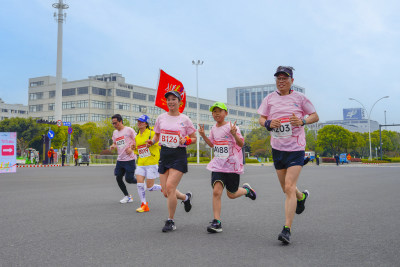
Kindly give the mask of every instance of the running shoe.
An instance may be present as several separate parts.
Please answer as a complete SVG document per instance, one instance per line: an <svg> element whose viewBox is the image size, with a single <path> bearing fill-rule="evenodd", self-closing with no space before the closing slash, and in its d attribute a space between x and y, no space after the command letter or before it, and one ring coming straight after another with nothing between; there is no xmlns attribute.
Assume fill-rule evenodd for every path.
<svg viewBox="0 0 400 267"><path fill-rule="evenodd" d="M185 194L189 197L188 198L186 201L182 201L183 205L184 203L184 208L186 212L189 212L191 210L192 206L191 201L192 197L192 193L190 191L187 193Z"/></svg>
<svg viewBox="0 0 400 267"><path fill-rule="evenodd" d="M210 226L207 227L207 231L210 233L217 233L222 232L222 226L221 222L217 222L219 221L215 219L214 218L212 222L210 222Z"/></svg>
<svg viewBox="0 0 400 267"><path fill-rule="evenodd" d="M305 198L303 200L299 201L299 200L297 201L296 214L300 214L304 211L305 207L305 202L308 197L309 197L309 192L308 190L304 190L306 191L302 192L305 196Z"/></svg>
<svg viewBox="0 0 400 267"><path fill-rule="evenodd" d="M144 212L148 212L149 211L148 202L144 203L142 201L141 207L140 207L137 209L135 210L140 213Z"/></svg>
<svg viewBox="0 0 400 267"><path fill-rule="evenodd" d="M256 198L256 193L254 189L252 189L252 188L248 183L244 183L242 187L246 189L248 189L248 193L244 196L251 198L249 199L255 200Z"/></svg>
<svg viewBox="0 0 400 267"><path fill-rule="evenodd" d="M284 226L282 232L279 234L278 239L279 240L283 242L283 244L290 244L290 236L291 238L290 228L288 228Z"/></svg>
<svg viewBox="0 0 400 267"><path fill-rule="evenodd" d="M162 232L167 232L176 230L176 228L175 224L173 220L166 220L165 225L162 230Z"/></svg>
<svg viewBox="0 0 400 267"><path fill-rule="evenodd" d="M130 195L128 196L124 196L124 198L120 200L120 203L124 204L125 203L132 203L133 201L132 196Z"/></svg>

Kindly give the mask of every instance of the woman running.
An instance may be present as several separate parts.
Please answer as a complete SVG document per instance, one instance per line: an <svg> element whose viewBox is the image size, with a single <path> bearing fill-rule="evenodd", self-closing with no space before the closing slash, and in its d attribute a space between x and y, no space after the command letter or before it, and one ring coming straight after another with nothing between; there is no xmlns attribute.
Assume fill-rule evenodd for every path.
<svg viewBox="0 0 400 267"><path fill-rule="evenodd" d="M140 213L149 211L148 203L145 196L146 189L149 191L160 191L162 186L155 184L154 180L159 177L158 168L158 161L160 157L160 147L156 144L152 146L147 147L146 141L153 138L155 133L150 129L149 124L149 117L146 115L142 115L137 119L137 124L139 131L135 138L136 146L135 153L139 156L137 160L137 167L135 171L137 182L137 186L138 194L140 198L141 202L141 207L135 210ZM146 185L144 181L146 177Z"/></svg>
<svg viewBox="0 0 400 267"><path fill-rule="evenodd" d="M169 111L158 116L154 128L155 134L153 139L147 141L148 146L154 145L159 141L161 149L159 165L160 181L162 188L162 192L167 199L167 203L169 215L162 230L164 232L174 231L176 228L174 220L174 216L177 204L177 199L183 200L185 211L189 212L192 206L191 203L192 193L190 192L183 194L176 189L184 173L188 171L187 155L186 150L186 146L196 142L196 130L189 117L179 112L179 108L182 103L182 99L183 87L181 92L175 91L170 91L165 94L166 101Z"/></svg>

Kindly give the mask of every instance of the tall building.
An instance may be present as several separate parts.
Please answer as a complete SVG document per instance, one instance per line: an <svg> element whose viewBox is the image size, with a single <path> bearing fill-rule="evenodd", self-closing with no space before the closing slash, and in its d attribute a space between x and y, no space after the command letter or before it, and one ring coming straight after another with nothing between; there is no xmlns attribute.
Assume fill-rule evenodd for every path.
<svg viewBox="0 0 400 267"><path fill-rule="evenodd" d="M130 121L131 125L135 124L138 117L143 114L147 114L151 119L151 123L154 124L157 116L164 111L154 105L156 93L156 89L144 87L126 83L124 77L120 74L112 73L108 74L91 76L86 79L71 81L63 80L62 101L62 121L80 124L83 124L90 121L95 122L99 122L117 113L121 114L123 118ZM29 78L29 113L31 117L49 120L54 120L54 111L56 78L51 76ZM259 116L254 109L228 104L229 120L238 124L244 135L251 130L253 124L257 124ZM207 132L215 122L209 109L216 100L204 99L199 99L199 122L205 126ZM196 98L191 96L187 96L187 102L184 114L188 115L195 123L197 109Z"/></svg>
<svg viewBox="0 0 400 267"><path fill-rule="evenodd" d="M28 106L27 106L20 104L9 104L5 103L0 97L0 120L17 117L28 118Z"/></svg>
<svg viewBox="0 0 400 267"><path fill-rule="evenodd" d="M266 84L264 85L251 86L228 88L227 91L227 103L233 105L254 109L258 109L262 101L268 94L273 92L277 90L275 84ZM305 90L304 88L293 84L292 87L293 90L300 92L304 94Z"/></svg>

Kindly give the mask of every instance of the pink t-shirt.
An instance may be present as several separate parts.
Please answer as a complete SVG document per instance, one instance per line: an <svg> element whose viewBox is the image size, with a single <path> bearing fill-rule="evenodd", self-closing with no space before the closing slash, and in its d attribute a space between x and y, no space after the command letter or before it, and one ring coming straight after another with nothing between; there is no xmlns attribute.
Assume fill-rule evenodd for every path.
<svg viewBox="0 0 400 267"><path fill-rule="evenodd" d="M207 166L207 169L213 172L233 173L242 174L244 169L243 163L243 159L242 148L236 144L235 138L233 136L230 132L230 123L225 124L225 125L218 127L215 124L211 129L209 136L210 141L214 144L214 157ZM241 140L245 140L241 134L239 127L237 127L237 134Z"/></svg>
<svg viewBox="0 0 400 267"><path fill-rule="evenodd" d="M171 148L175 145L181 147L185 147L185 145L179 145L179 135L183 137L187 136L195 132L196 130L192 122L188 116L181 114L178 116L172 116L167 113L162 113L164 114L159 115L156 121L154 128L154 132L160 134L160 138L159 143L161 145L167 145L171 144Z"/></svg>
<svg viewBox="0 0 400 267"><path fill-rule="evenodd" d="M125 150L130 147L130 146L135 145L135 139L136 133L132 128L128 127L125 126L121 131L115 130L112 137L113 142L117 145L118 156L117 160L120 161L125 161L136 160L137 156L133 152L129 155Z"/></svg>
<svg viewBox="0 0 400 267"><path fill-rule="evenodd" d="M305 95L297 91L293 91L288 95L279 95L277 91L266 96L263 100L258 110L258 114L265 116L270 120L277 119L283 119L281 122L290 117L294 114L301 119L306 115L312 114L316 111L313 105ZM292 135L284 138L276 138L271 135L271 144L272 148L282 151L300 151L305 150L306 144L304 126L291 126ZM288 123L288 127L290 123Z"/></svg>

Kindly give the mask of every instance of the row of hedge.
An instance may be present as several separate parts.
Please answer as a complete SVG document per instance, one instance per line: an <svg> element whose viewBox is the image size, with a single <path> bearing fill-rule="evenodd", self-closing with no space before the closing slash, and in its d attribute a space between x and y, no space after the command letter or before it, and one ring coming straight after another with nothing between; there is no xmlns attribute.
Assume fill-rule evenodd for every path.
<svg viewBox="0 0 400 267"><path fill-rule="evenodd" d="M208 163L210 162L210 158L206 157L200 157L199 159L200 163ZM256 159L250 159L246 158L245 161L247 163L258 163L260 162ZM193 163L197 163L197 157L188 157L188 162Z"/></svg>
<svg viewBox="0 0 400 267"><path fill-rule="evenodd" d="M334 158L330 157L323 157L322 160L323 163L336 163L336 160ZM359 158L352 158L351 157L350 162L361 162L363 161Z"/></svg>

